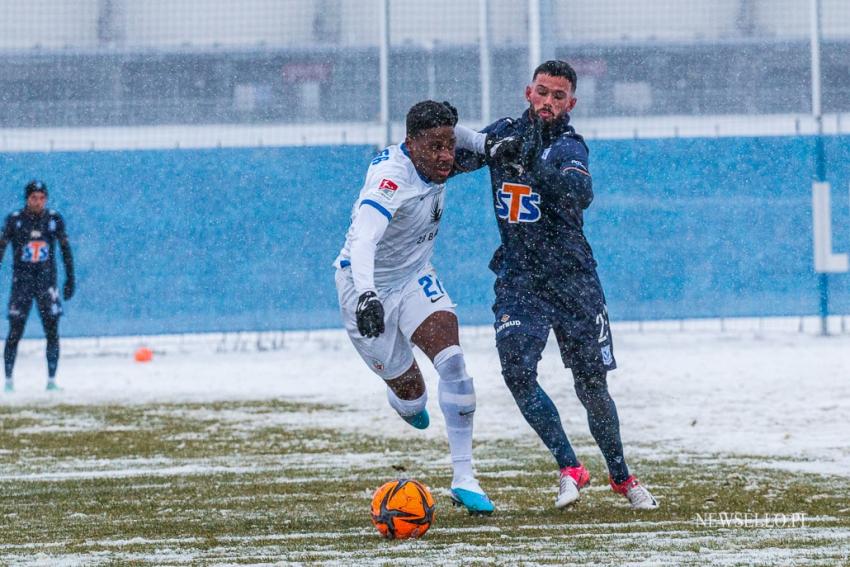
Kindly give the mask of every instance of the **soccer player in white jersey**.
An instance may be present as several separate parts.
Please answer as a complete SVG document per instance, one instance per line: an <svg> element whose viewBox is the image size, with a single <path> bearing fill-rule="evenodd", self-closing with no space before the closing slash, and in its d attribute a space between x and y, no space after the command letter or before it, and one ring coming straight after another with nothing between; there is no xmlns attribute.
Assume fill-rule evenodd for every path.
<svg viewBox="0 0 850 567"><path fill-rule="evenodd" d="M439 375L439 404L445 419L453 469L451 496L454 503L466 507L471 514L491 514L495 508L476 480L472 463L473 418L476 402L472 378L467 374L462 350L459 344L458 322L453 303L431 264L433 249L443 211L445 184L454 169L456 113L451 106L433 101L423 101L414 105L406 116L406 142L385 149L372 160L359 196L354 205L344 247L336 260L336 284L342 317L348 334L357 351L369 367L386 382L389 403L403 419L414 427L424 430L429 424L426 387L412 350L413 343L430 358Z"/></svg>

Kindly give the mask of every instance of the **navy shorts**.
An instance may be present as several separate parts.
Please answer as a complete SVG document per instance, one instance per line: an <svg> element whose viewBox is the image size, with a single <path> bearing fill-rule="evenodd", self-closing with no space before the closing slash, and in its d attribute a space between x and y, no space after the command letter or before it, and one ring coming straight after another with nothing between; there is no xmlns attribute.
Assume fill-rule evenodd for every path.
<svg viewBox="0 0 850 567"><path fill-rule="evenodd" d="M494 306L496 343L514 334L525 334L547 341L550 329L554 331L565 367L584 372L606 372L616 368L611 330L603 291L595 273L577 275L569 280L573 289L561 294L535 290L523 285L516 285L506 281L497 280L495 287L496 299Z"/></svg>
<svg viewBox="0 0 850 567"><path fill-rule="evenodd" d="M42 321L58 319L63 312L59 298L59 292L56 285L40 285L27 282L13 281L9 304L8 319L27 319L34 301L37 305Z"/></svg>

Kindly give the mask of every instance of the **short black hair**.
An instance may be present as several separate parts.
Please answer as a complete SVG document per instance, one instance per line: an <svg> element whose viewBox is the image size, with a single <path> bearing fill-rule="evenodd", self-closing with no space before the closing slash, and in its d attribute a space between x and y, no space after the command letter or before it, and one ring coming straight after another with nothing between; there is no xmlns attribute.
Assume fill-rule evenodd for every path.
<svg viewBox="0 0 850 567"><path fill-rule="evenodd" d="M406 118L406 133L408 137L414 137L423 131L433 128L447 126L451 127L454 126L456 119L449 108L442 103L431 100L427 100L416 103L412 106L408 112Z"/></svg>
<svg viewBox="0 0 850 567"><path fill-rule="evenodd" d="M25 186L25 198L28 198L31 194L36 192L40 192L47 196L47 188L46 184L38 180L32 180Z"/></svg>
<svg viewBox="0 0 850 567"><path fill-rule="evenodd" d="M556 77L562 77L567 79L571 83L573 93L577 86L577 75L574 69L566 61L560 60L549 60L539 65L534 71L532 79L533 82L540 73Z"/></svg>

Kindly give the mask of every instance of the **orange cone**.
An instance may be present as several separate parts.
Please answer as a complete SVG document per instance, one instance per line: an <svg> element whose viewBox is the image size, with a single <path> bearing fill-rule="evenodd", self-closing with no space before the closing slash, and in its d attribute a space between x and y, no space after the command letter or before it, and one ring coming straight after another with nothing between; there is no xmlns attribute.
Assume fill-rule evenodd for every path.
<svg viewBox="0 0 850 567"><path fill-rule="evenodd" d="M141 347L136 350L134 357L137 362L149 362L152 360L153 354L149 348L145 347Z"/></svg>

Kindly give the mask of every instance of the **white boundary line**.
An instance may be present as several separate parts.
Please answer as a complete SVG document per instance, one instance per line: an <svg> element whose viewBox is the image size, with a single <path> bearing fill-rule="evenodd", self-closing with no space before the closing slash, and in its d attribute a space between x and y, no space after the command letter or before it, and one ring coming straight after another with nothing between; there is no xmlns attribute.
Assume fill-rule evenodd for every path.
<svg viewBox="0 0 850 567"><path fill-rule="evenodd" d="M76 337L62 338L62 355L70 357L97 356L131 358L138 348L147 347L159 354L174 353L198 353L260 352L286 349L297 345L300 349L310 344L311 348L335 348L346 339L342 328L312 330L220 332L106 337ZM744 333L790 333L817 336L820 332L820 316L789 316L784 317L694 319L643 321L615 321L611 323L615 334L728 333L732 336ZM850 333L850 315L833 315L828 318L828 327L831 335L844 335ZM44 356L44 339L23 339L19 351L21 356ZM492 325L461 327L461 338L493 335Z"/></svg>

